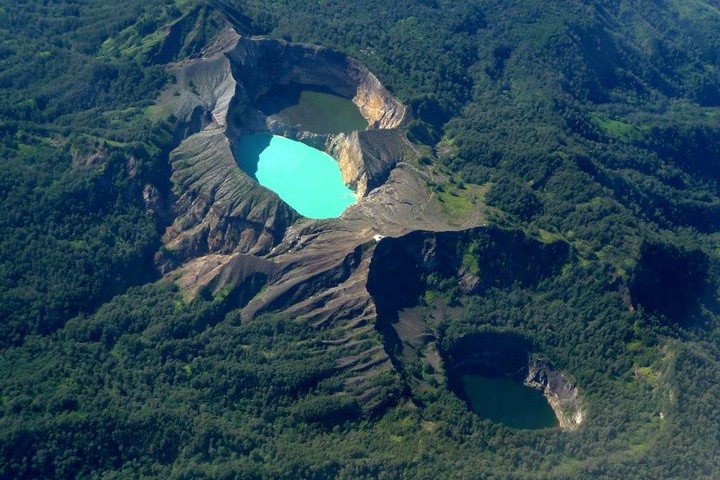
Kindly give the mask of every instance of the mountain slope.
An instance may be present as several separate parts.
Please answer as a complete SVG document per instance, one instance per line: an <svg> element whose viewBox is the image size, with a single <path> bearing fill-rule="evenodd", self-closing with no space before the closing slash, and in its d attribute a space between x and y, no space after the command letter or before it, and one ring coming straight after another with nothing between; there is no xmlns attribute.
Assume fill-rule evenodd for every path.
<svg viewBox="0 0 720 480"><path fill-rule="evenodd" d="M720 323L720 7L715 0L514 1L344 1L313 3L290 0L118 2L0 2L0 201L0 475L4 478L557 478L717 478L720 474ZM235 259L219 284L194 285L195 299L177 286L193 276L182 270L163 278L171 253L161 239L176 219L179 182L172 177L171 152L199 126L169 113L156 98L174 83L164 64L199 57L227 25L239 32L328 46L359 59L413 112L405 130L412 152L395 174L419 179L413 194L428 204L404 206L413 218L378 245L368 230L347 256L337 241L343 230L297 223L286 231L319 242L304 249L289 242L267 258ZM452 351L465 340L489 333L520 338L577 384L587 415L576 431L510 429L473 414L446 384ZM466 217L491 226L459 232L408 232L437 225L441 216L456 231ZM286 261L279 275L269 263ZM241 287L226 279L251 279Z"/></svg>

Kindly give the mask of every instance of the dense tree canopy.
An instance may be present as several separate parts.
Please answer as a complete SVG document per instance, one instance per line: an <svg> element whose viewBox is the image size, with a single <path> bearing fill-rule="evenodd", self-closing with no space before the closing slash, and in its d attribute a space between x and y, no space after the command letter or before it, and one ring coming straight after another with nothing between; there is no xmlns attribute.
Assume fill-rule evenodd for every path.
<svg viewBox="0 0 720 480"><path fill-rule="evenodd" d="M387 0L312 2L304 0L0 1L0 329L0 477L7 478L596 478L718 478L720 474L720 117L720 15L715 1L565 0L555 2L482 0ZM432 325L443 349L471 333L505 330L526 338L572 376L587 399L588 417L578 432L513 430L481 418L434 378L429 366L413 359L392 357L402 376L375 379L387 407L369 416L347 392L333 352L323 347L333 334L299 319L269 315L247 323L227 299L204 296L190 302L152 267L169 214L149 207L142 195L149 183L166 194L170 182L167 154L178 142L176 119L154 116L154 100L169 80L162 64L196 54L221 26L221 15L243 32L329 46L357 57L414 112L407 136L423 150L425 166L450 172L455 185L484 184L492 222L505 236L468 238L457 253L464 269L484 281L476 292L463 292L454 271L419 272L405 301L440 319Z"/></svg>

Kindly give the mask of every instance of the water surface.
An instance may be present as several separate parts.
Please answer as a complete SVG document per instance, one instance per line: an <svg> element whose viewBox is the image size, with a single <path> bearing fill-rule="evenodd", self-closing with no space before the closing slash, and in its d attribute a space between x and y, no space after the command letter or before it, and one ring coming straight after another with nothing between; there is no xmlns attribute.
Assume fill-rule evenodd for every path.
<svg viewBox="0 0 720 480"><path fill-rule="evenodd" d="M473 410L481 416L513 428L524 429L538 429L556 427L558 423L557 417L542 393L524 385L518 381L505 378L494 378L465 373L461 378L463 390L467 401Z"/></svg>
<svg viewBox="0 0 720 480"><path fill-rule="evenodd" d="M241 168L261 184L278 194L280 198L305 217L316 219L333 218L340 216L347 207L356 201L356 194L344 184L338 163L327 154L300 142L283 137L266 134L256 134L243 137L239 140L235 153Z"/></svg>
<svg viewBox="0 0 720 480"><path fill-rule="evenodd" d="M287 85L275 85L264 95L259 98L256 106L263 113L300 130L321 134L329 134L362 130L369 125L358 108L351 100L341 96L324 87L291 83Z"/></svg>

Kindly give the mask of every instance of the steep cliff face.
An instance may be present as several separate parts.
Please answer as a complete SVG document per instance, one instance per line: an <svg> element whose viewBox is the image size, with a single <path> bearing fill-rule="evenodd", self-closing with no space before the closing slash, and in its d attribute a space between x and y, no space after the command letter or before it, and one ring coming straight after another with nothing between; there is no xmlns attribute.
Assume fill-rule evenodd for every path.
<svg viewBox="0 0 720 480"><path fill-rule="evenodd" d="M352 62L352 71L357 81L357 90L355 95L353 101L359 108L363 115L369 122L371 128L384 129L398 128L403 121L406 114L406 110L404 106L397 102L381 84L376 77L369 72L360 64L356 62Z"/></svg>
<svg viewBox="0 0 720 480"><path fill-rule="evenodd" d="M402 160L405 153L403 149L403 142L400 132L393 130L368 130L345 134L338 134L329 137L326 150L334 158L338 161L344 182L354 190L359 198L365 197L367 193L383 184L387 179L391 170Z"/></svg>
<svg viewBox="0 0 720 480"><path fill-rule="evenodd" d="M527 373L524 384L542 392L547 399L558 419L560 428L567 430L577 430L585 417L585 411L582 399L576 386L564 373L556 371L546 360L530 356L527 369Z"/></svg>
<svg viewBox="0 0 720 480"><path fill-rule="evenodd" d="M181 262L208 253L246 253L259 254L266 253L281 240L285 229L297 216L294 212L269 191L260 188L238 168L227 139L219 126L212 126L194 135L170 155L174 170L172 178L177 196L175 204L176 220L166 233L165 240L166 247L173 252L175 260Z"/></svg>
<svg viewBox="0 0 720 480"><path fill-rule="evenodd" d="M364 197L367 192L367 175L365 165L362 159L362 152L358 138L358 132L354 132L349 134L341 134L335 135L329 140L328 145L329 154L338 161L344 183L354 190L359 198Z"/></svg>

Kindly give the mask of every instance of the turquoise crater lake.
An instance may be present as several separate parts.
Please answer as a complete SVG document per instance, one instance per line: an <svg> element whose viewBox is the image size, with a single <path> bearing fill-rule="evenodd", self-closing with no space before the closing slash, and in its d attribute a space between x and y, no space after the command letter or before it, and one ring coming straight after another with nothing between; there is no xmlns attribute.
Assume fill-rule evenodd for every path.
<svg viewBox="0 0 720 480"><path fill-rule="evenodd" d="M314 219L338 218L350 204L356 203L356 194L344 184L338 163L331 157L325 153L300 142L283 137L266 134L255 134L240 138L235 151L240 167L249 175L254 178L262 185L278 194L279 197L303 216Z"/></svg>

